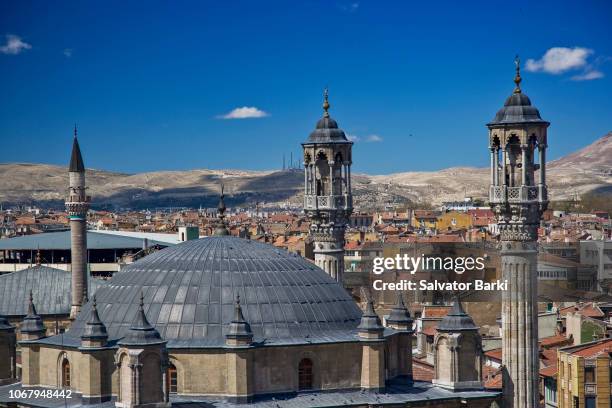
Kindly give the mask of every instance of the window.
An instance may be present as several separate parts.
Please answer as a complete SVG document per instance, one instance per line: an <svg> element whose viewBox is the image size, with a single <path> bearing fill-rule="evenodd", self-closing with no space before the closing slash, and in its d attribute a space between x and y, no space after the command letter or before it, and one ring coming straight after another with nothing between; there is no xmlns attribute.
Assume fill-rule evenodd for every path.
<svg viewBox="0 0 612 408"><path fill-rule="evenodd" d="M585 397L585 407L588 408L596 408L596 397L592 396L588 397Z"/></svg>
<svg viewBox="0 0 612 408"><path fill-rule="evenodd" d="M167 370L168 394L169 393L177 393L178 391L178 384L177 371L175 366L171 364L170 365Z"/></svg>
<svg viewBox="0 0 612 408"><path fill-rule="evenodd" d="M299 382L298 387L299 390L311 390L313 387L313 362L309 359L304 359L300 361L298 369L298 377Z"/></svg>
<svg viewBox="0 0 612 408"><path fill-rule="evenodd" d="M71 384L71 380L70 365L69 361L66 359L64 359L61 366L62 381L61 383L63 388L70 388Z"/></svg>
<svg viewBox="0 0 612 408"><path fill-rule="evenodd" d="M585 383L595 383L595 367L589 366L590 367L585 367Z"/></svg>

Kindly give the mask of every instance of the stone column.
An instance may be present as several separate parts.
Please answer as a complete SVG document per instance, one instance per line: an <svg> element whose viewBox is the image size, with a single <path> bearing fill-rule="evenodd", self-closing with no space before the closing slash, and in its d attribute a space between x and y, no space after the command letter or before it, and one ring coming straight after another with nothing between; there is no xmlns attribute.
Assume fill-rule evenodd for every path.
<svg viewBox="0 0 612 408"><path fill-rule="evenodd" d="M332 201L335 194L335 188L334 183L335 185L334 165L334 161L330 161L329 163L330 185L330 191L329 195L332 196ZM332 205L331 201L329 204Z"/></svg>
<svg viewBox="0 0 612 408"><path fill-rule="evenodd" d="M499 147L495 147L494 160L494 185L497 186L500 184L499 181L499 176L498 172L499 166Z"/></svg>
<svg viewBox="0 0 612 408"><path fill-rule="evenodd" d="M495 159L495 151L496 153L495 147L491 147L490 166L491 164L490 174L490 178L491 178L490 182L491 186L495 186L495 177L496 169L495 171L496 166Z"/></svg>
<svg viewBox="0 0 612 408"><path fill-rule="evenodd" d="M521 165L522 175L521 173L522 186L526 186L528 184L527 181L527 145L523 144L521 144Z"/></svg>
<svg viewBox="0 0 612 408"><path fill-rule="evenodd" d="M507 154L506 149L504 146L502 149L502 183L501 183L505 188L507 185L507 168L506 164L507 160Z"/></svg>
<svg viewBox="0 0 612 408"><path fill-rule="evenodd" d="M502 241L502 272L504 279L508 281L508 290L503 293L502 313L503 331L503 357L504 377L503 381L506 407L537 407L539 400L538 377L539 373L537 303L537 244L533 241Z"/></svg>

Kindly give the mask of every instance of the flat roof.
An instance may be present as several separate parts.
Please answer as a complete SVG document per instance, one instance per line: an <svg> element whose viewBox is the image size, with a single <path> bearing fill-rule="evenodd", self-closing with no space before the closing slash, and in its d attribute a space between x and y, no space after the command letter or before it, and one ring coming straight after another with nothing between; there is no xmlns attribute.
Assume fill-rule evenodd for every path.
<svg viewBox="0 0 612 408"><path fill-rule="evenodd" d="M170 246L178 243L178 237L173 234L167 234L173 237L161 237L166 234L160 234L133 233L118 231L87 231L87 245L88 249L106 249L143 248L143 243L146 238L149 246L153 245ZM52 232L21 236L0 240L0 250L70 250L71 246L71 242L70 231L62 231L60 232Z"/></svg>

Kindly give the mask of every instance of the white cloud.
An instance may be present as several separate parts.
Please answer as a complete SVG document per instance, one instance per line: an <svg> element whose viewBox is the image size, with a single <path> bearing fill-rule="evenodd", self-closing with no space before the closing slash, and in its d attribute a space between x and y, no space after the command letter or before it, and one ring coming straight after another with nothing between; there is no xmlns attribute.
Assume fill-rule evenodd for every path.
<svg viewBox="0 0 612 408"><path fill-rule="evenodd" d="M260 118L264 117L269 116L269 114L255 107L249 107L246 106L242 107L236 108L226 114L218 116L218 118L225 119L237 119L256 118Z"/></svg>
<svg viewBox="0 0 612 408"><path fill-rule="evenodd" d="M16 35L8 34L6 37L6 44L0 47L0 52L4 54L12 55L16 55L20 53L24 50L32 49L31 45L23 41L20 37Z"/></svg>
<svg viewBox="0 0 612 408"><path fill-rule="evenodd" d="M68 58L70 58L73 54L73 50L71 48L67 48L63 50L63 54Z"/></svg>
<svg viewBox="0 0 612 408"><path fill-rule="evenodd" d="M603 78L604 76L603 72L596 70L588 70L581 74L573 76L572 77L571 79L575 81L585 81Z"/></svg>
<svg viewBox="0 0 612 408"><path fill-rule="evenodd" d="M347 137L348 140L355 142L363 141L364 142L373 143L382 142L383 138L379 135L373 134L363 137L351 134L348 134Z"/></svg>
<svg viewBox="0 0 612 408"><path fill-rule="evenodd" d="M587 67L587 60L590 55L593 54L593 50L581 47L568 48L566 47L554 47L547 50L545 54L539 60L529 59L526 63L526 70L533 72L544 72L552 74L560 74L568 71Z"/></svg>

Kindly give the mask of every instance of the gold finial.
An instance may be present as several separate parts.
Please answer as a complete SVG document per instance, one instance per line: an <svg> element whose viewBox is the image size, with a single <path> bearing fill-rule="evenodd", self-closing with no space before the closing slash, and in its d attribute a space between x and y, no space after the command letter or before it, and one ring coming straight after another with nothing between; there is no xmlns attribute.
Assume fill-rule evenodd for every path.
<svg viewBox="0 0 612 408"><path fill-rule="evenodd" d="M516 54L515 60L515 64L516 74L514 80L516 86L514 90L514 93L521 93L520 84L522 79L520 75L520 57Z"/></svg>
<svg viewBox="0 0 612 408"><path fill-rule="evenodd" d="M328 101L328 89L329 88L325 87L324 92L324 101L323 105L324 113L324 117L329 117L328 108L329 110L330 105Z"/></svg>

